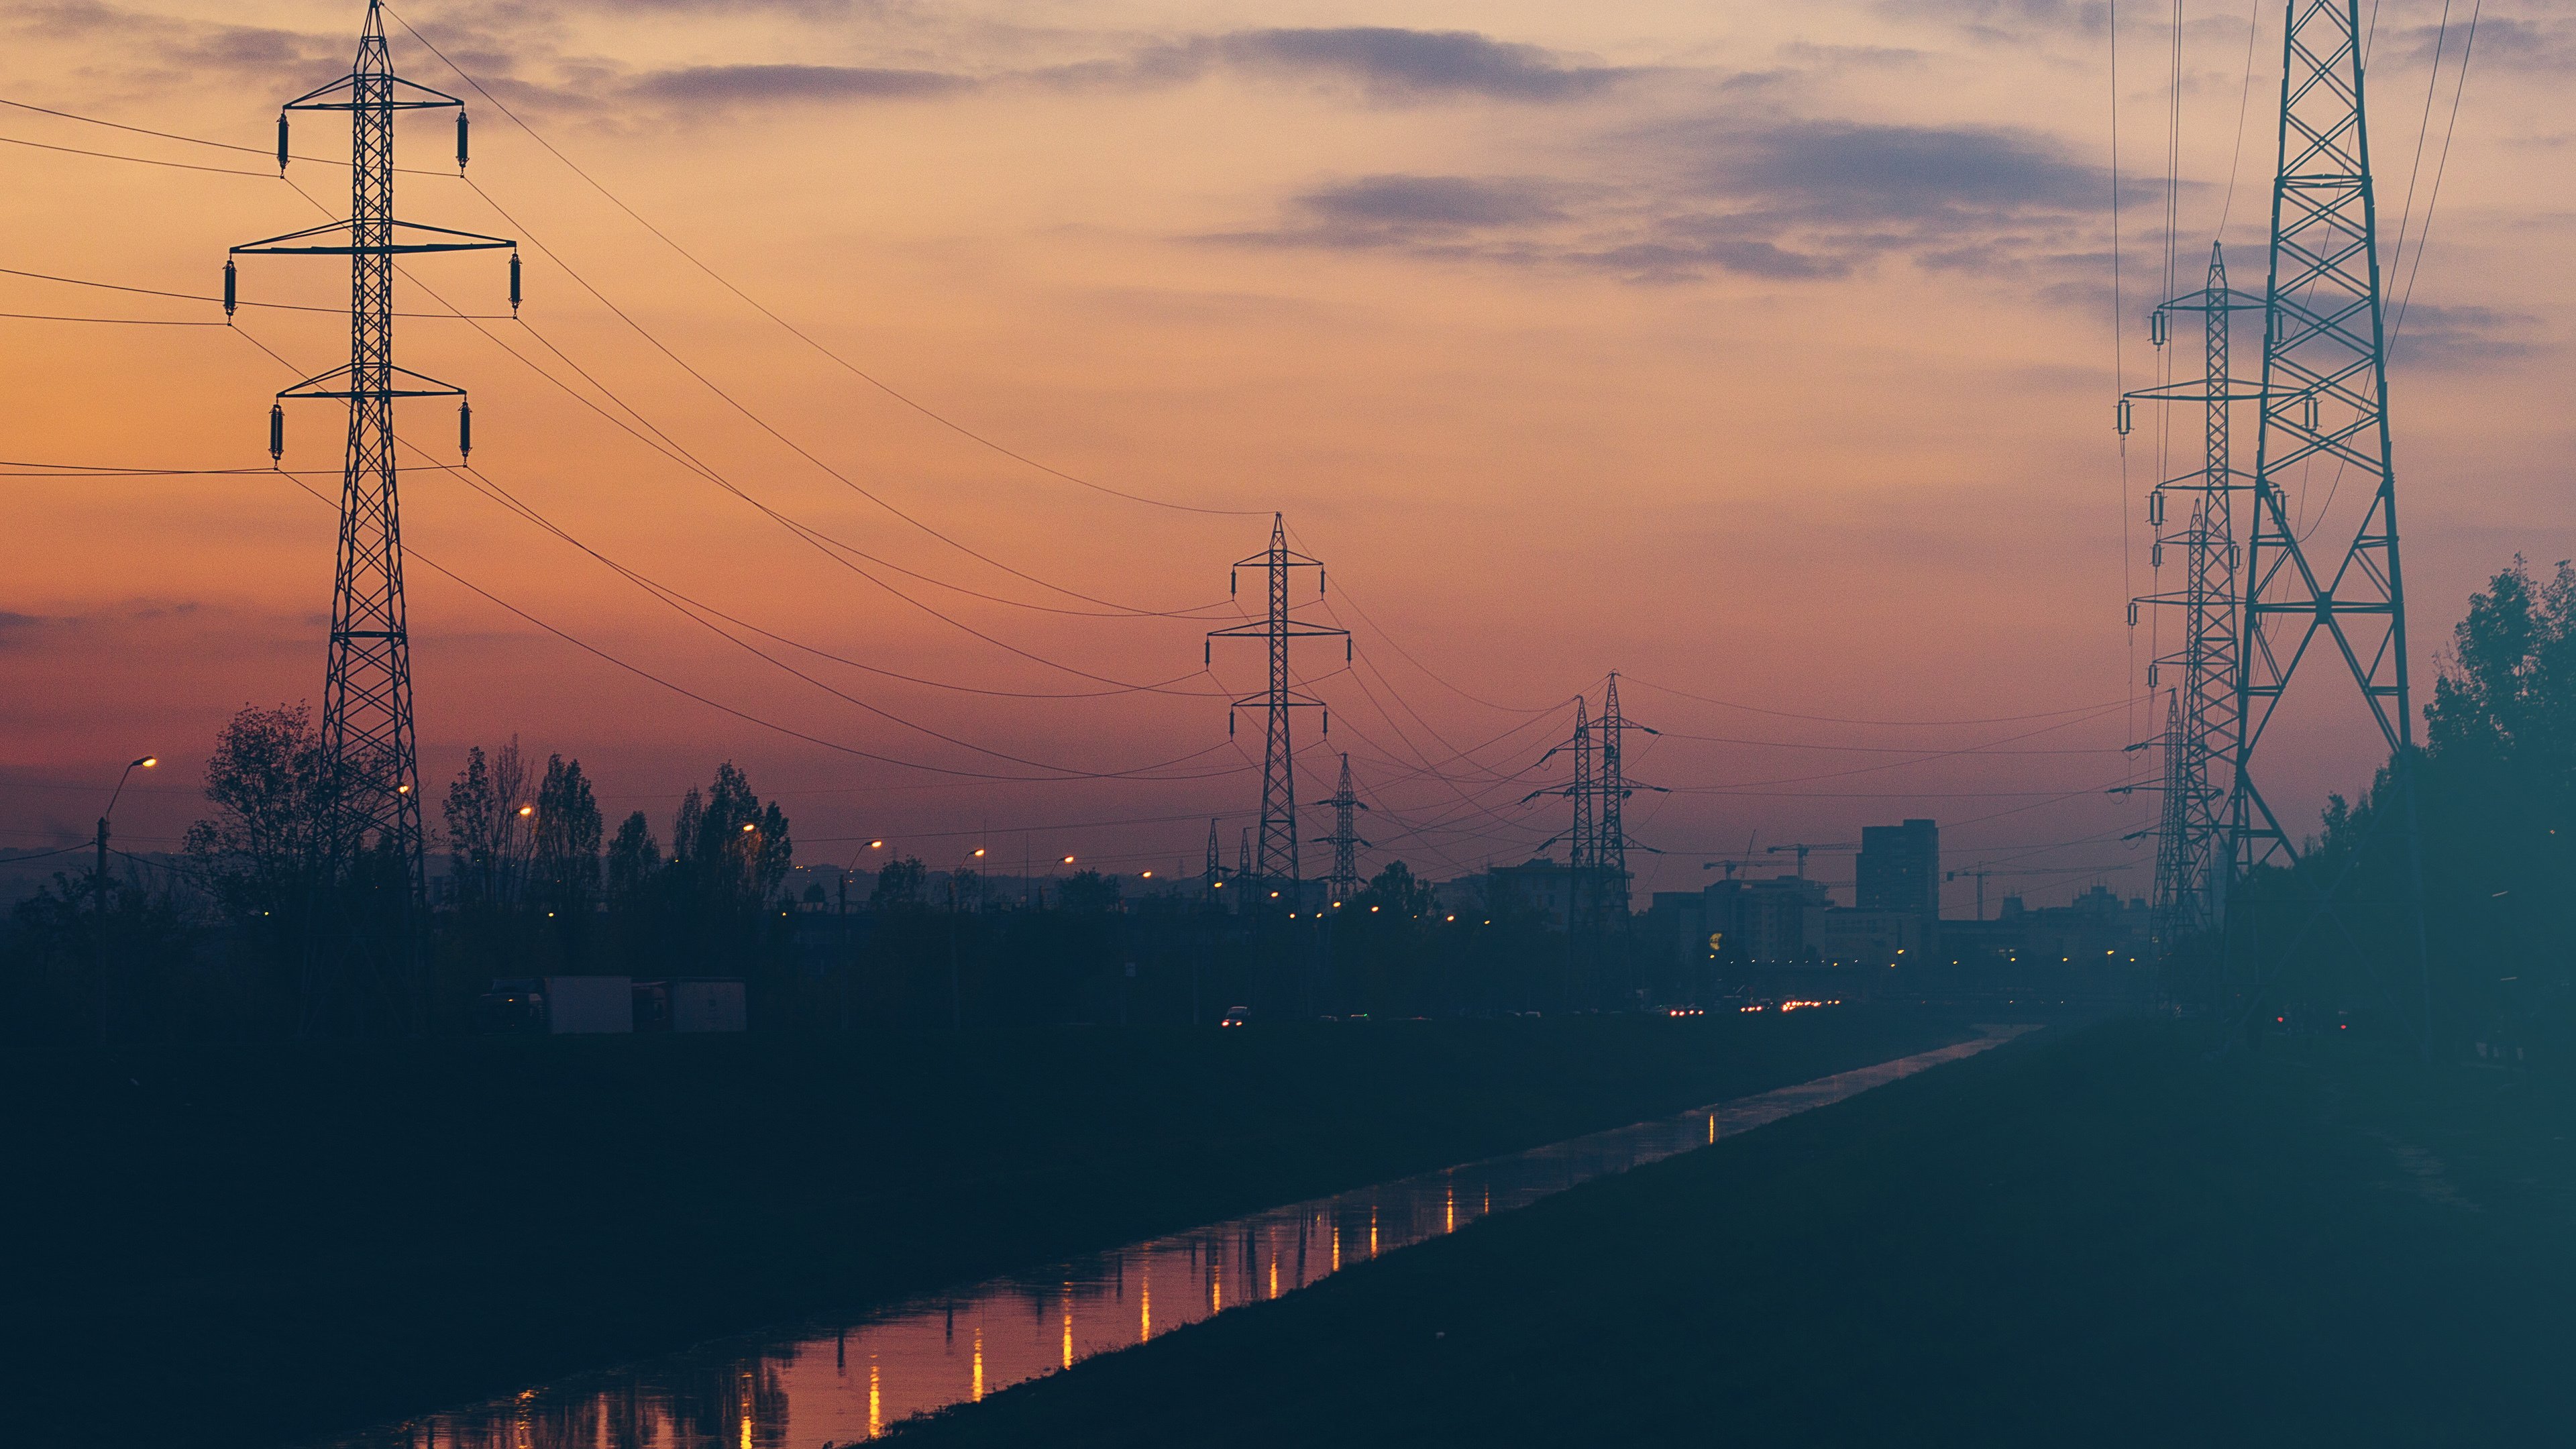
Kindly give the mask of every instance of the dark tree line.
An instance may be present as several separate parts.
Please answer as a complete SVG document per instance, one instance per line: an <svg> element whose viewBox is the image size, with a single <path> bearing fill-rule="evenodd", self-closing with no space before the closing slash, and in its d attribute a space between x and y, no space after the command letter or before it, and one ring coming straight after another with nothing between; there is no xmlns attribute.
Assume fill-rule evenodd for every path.
<svg viewBox="0 0 2576 1449"><path fill-rule="evenodd" d="M2261 872L2243 888L2231 938L2200 943L2184 971L2210 997L2272 1015L2343 1012L2411 1037L2425 1028L2437 1053L2463 1053L2474 1043L2545 1042L2561 1053L2576 1049L2576 755L2576 568L2563 561L2543 577L2518 558L2474 597L2443 654L2413 767L2413 812L2420 835L2425 930L2421 955L2405 904L2415 887L2402 846L2409 802L2399 773L2384 766L2358 801L2334 796L2295 867Z"/></svg>
<svg viewBox="0 0 2576 1449"><path fill-rule="evenodd" d="M667 857L640 811L607 840L592 781L578 760L550 754L539 768L514 739L494 750L474 747L446 789L431 830L430 907L423 940L404 946L412 977L377 987L376 1011L343 979L365 970L367 935L410 943L399 862L377 840L335 840L337 791L309 708L301 704L241 710L221 731L207 762L208 816L190 827L175 866L147 866L119 853L104 883L91 870L67 871L14 911L5 944L6 1001L21 1024L56 1033L129 1037L260 1036L352 1030L458 1031L471 1025L473 1000L495 977L573 972L768 977L783 969L786 936L777 901L794 855L789 818L727 762L707 789L689 791L673 817Z"/></svg>

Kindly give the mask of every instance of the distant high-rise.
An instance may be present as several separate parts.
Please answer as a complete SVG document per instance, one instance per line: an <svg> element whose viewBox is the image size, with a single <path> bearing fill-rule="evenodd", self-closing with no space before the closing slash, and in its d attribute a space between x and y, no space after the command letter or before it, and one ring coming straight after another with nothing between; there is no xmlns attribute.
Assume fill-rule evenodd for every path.
<svg viewBox="0 0 2576 1449"><path fill-rule="evenodd" d="M1939 856L1937 823L1928 819L1908 819L1900 825L1865 827L1856 870L1856 906L1862 910L1903 911L1937 918L1939 911Z"/></svg>

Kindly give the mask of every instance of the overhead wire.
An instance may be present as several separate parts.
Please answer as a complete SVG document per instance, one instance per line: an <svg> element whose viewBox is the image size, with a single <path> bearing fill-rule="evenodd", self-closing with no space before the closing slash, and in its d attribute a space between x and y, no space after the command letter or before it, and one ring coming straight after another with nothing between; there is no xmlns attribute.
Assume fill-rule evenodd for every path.
<svg viewBox="0 0 2576 1449"><path fill-rule="evenodd" d="M989 748L904 718L879 706L849 694L761 650L756 646L727 633L710 622L682 607L678 601L687 598L677 591L655 583L636 572L627 569L611 560L607 556L589 548L514 498L509 498L508 502L519 515L545 529L561 540L581 550L603 564L615 570L639 587L663 599L668 604L739 647L759 657L786 672L843 701L893 723L950 744L1011 763L1045 771L1068 778L1130 779L1152 777L1147 773L1164 767L1164 765L1145 766L1130 770L1112 771L1097 771L1079 770L1052 762L1032 759ZM253 346L293 373L296 369L293 365L244 329L236 328L235 331ZM898 761L894 757L871 754L870 757L884 760L889 763L900 763L923 769L941 769L916 762ZM469 469L459 468L452 470L461 476L472 476L499 491L496 485L490 485ZM872 668L830 655L838 662L847 663L863 669ZM493 596L470 584L465 585L488 598ZM531 618L531 622L535 622L553 632L562 632ZM454 580L455 575L443 568L438 571ZM314 492L298 478L296 483L310 492ZM514 606L503 604L513 612L525 614ZM1194 758L1207 751L1200 751L1182 759ZM949 771L942 770L943 773L967 774L972 772ZM979 778L1019 778L987 775ZM825 651L799 645L819 654ZM1178 763L1182 761L1171 761L1164 764ZM502 497L509 497L502 490ZM718 612L711 609L707 612ZM461 583L466 581L457 579Z"/></svg>
<svg viewBox="0 0 2576 1449"><path fill-rule="evenodd" d="M926 535L990 567L1047 590L1124 613L1162 617L1170 612L1125 605L1049 581L984 553L910 513L854 479L788 435L685 358L604 293L473 180L465 183L514 229L602 305L673 364L763 432L837 482Z"/></svg>
<svg viewBox="0 0 2576 1449"><path fill-rule="evenodd" d="M750 307L840 367L896 401L958 435L1011 460L1086 489L1146 505L1188 513L1224 516L1257 516L1270 510L1214 507L1173 502L1098 483L1025 455L927 406L847 360L750 295L648 220L563 152L398 13L387 7L406 31L573 174L680 257Z"/></svg>

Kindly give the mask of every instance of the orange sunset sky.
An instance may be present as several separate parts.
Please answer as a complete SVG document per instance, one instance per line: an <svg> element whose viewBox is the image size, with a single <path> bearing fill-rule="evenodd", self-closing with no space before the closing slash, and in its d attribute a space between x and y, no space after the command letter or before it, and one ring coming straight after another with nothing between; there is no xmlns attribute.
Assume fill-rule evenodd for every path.
<svg viewBox="0 0 2576 1449"><path fill-rule="evenodd" d="M493 254L411 261L404 286L405 318L400 361L473 391L478 480L422 465L403 480L422 773L434 801L473 742L580 756L613 817L642 807L665 837L678 794L729 757L792 813L802 865L839 865L878 835L940 867L967 849L1195 873L1212 814L1231 855L1258 802L1258 718L1227 739L1227 700L1262 687L1257 647L1199 642L1229 622L1228 565L1264 546L1272 510L1332 573L1312 618L1356 631L1357 664L1323 641L1297 657L1333 728L1301 716L1301 800L1320 799L1349 751L1377 850L1434 877L1523 857L1561 825L1539 756L1613 668L1630 715L1665 732L1632 742L1643 891L1697 886L1717 855L1930 815L1952 868L1995 863L1990 895L2148 890L2153 798L2100 793L2152 773L2154 618L2127 628L2124 599L2155 588L2141 497L2159 472L2151 411L2122 458L2114 432L2113 119L2118 117L2120 380L2157 379L2144 314L2167 289L2168 124L2179 70L2173 291L2196 286L2213 235L2260 288L2279 75L2280 5L2245 5L2129 6L2105 6L2044 0L1239 4L405 0L389 27L402 73L471 101L476 155L460 182L443 114L405 122L397 209L406 219L520 238L529 300L513 323ZM346 214L346 126L302 115L286 180L266 159L278 103L347 68L361 3L33 3L0 12L0 313L0 497L0 846L78 840L124 759L157 751L170 765L118 808L121 844L173 847L215 731L242 704L319 698L333 512L265 465L269 396L347 357L345 263L248 258L245 300L238 327L87 325L64 316L210 322L227 246ZM2407 298L2391 382L2419 703L2470 590L2519 551L2544 564L2576 551L2566 485L2573 19L2531 0L2485 3L2453 129L2465 0L2433 60L2441 0L2386 0L2375 12L2370 95L2391 298ZM2340 703L2283 716L2266 791L2296 821L2368 780L2368 726ZM315 403L290 407L285 468L335 498L344 423ZM426 401L403 414L418 462L455 462L453 411ZM637 217L867 376L828 360L656 237ZM51 464L253 471L209 476L44 477ZM735 621L691 619L563 537ZM244 153L99 127L27 106L250 148Z"/></svg>

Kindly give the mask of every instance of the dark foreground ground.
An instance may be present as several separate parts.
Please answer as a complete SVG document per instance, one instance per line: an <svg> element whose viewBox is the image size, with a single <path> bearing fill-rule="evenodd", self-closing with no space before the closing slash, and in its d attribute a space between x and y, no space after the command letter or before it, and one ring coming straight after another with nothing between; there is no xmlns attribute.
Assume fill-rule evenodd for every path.
<svg viewBox="0 0 2576 1449"><path fill-rule="evenodd" d="M1922 1050L1968 1033L1953 1019L1846 1008L1782 1018L1607 1018L1150 1031L1079 1030L955 1039L646 1038L489 1041L356 1049L288 1047L11 1057L0 1068L0 1445L258 1447L392 1418L740 1330L992 1274L1321 1193L1577 1134Z"/></svg>
<svg viewBox="0 0 2576 1449"><path fill-rule="evenodd" d="M2576 1086L2369 1058L2367 1043L2211 1063L2188 1028L2126 1022L2041 1036L1561 1197L1123 1353L1102 1357L896 1435L925 1449L972 1445L2355 1444L2567 1443L2576 1416Z"/></svg>

